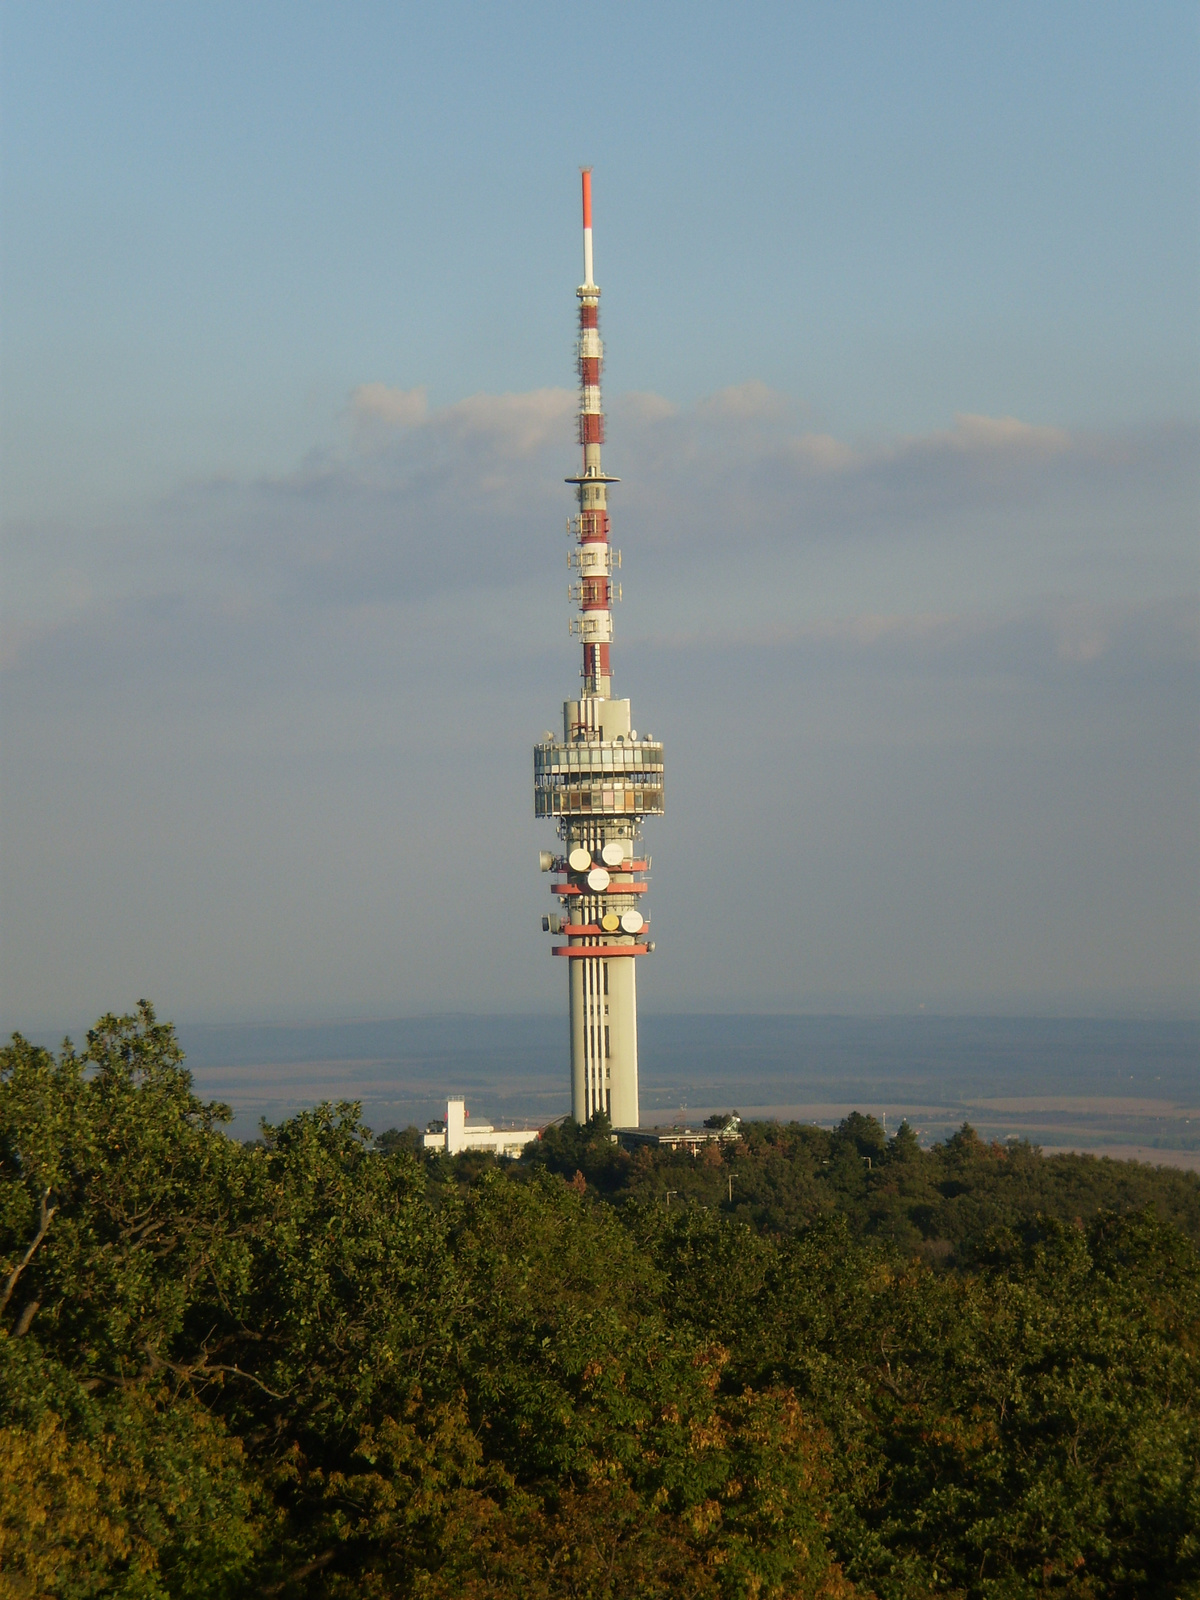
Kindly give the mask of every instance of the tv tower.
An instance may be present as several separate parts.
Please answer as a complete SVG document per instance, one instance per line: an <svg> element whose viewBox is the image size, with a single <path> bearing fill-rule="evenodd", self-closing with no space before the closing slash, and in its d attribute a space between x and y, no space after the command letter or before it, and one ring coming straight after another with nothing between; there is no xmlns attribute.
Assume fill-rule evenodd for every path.
<svg viewBox="0 0 1200 1600"><path fill-rule="evenodd" d="M565 480L575 487L579 513L567 524L575 542L567 560L579 575L567 591L579 609L569 628L582 639L582 685L579 697L564 702L562 740L547 736L534 752L535 814L555 819L564 853L542 852L541 869L561 874L551 885L564 914L543 917L543 929L567 939L551 948L566 961L569 985L572 1115L582 1124L598 1111L606 1112L614 1127L637 1127L640 1120L635 972L637 959L653 950L642 905L650 863L641 847L641 819L664 811L663 746L632 728L630 700L611 697L612 602L621 594L611 575L622 563L609 544L608 486L619 481L605 474L600 460L604 431L600 384L602 353L598 319L600 290L593 281L591 169L582 169L584 281L580 287L577 362L580 384L579 431L582 459L579 474Z"/></svg>

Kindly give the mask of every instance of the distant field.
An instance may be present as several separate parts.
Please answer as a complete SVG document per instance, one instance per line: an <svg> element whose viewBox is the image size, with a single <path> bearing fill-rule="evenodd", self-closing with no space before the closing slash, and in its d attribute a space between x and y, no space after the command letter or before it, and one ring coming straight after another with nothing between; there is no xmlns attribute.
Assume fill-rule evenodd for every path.
<svg viewBox="0 0 1200 1600"><path fill-rule="evenodd" d="M684 1016L644 1016L640 1025L643 1121L654 1123L696 1120L712 1108L832 1124L855 1108L885 1118L890 1131L906 1116L926 1142L943 1138L966 1119L988 1138L1024 1137L1047 1148L1067 1148L1195 1167L1200 1156L1200 1022L992 1019ZM447 1092L465 1093L471 1112L499 1121L549 1121L567 1111L565 1019L537 1016L424 1018L300 1026L183 1027L179 1032L200 1090L233 1105L239 1135L250 1136L262 1115L274 1121L320 1099L358 1099L373 1128L424 1122L442 1110Z"/></svg>
<svg viewBox="0 0 1200 1600"><path fill-rule="evenodd" d="M1157 1111L1152 1118L1157 1142L1128 1142L1132 1134L1146 1126L1145 1101L1075 1098L1068 1102L1047 1096L1043 1106L1033 1097L1022 1101L1022 1116L1001 1116L975 1102L958 1105L907 1105L892 1101L740 1106L740 1113L748 1119L809 1122L832 1127L855 1109L878 1118L891 1133L906 1118L924 1143L941 1140L967 1120L984 1138L1002 1141L1021 1138L1042 1147L1046 1155L1068 1151L1089 1153L1117 1160L1132 1160L1200 1172L1200 1144L1193 1131L1200 1127L1200 1112L1178 1108ZM664 1126L680 1122L679 1112L650 1114L647 1120ZM687 1115L694 1123L721 1106L690 1109Z"/></svg>
<svg viewBox="0 0 1200 1600"><path fill-rule="evenodd" d="M1200 1021L909 1017L699 1016L644 1015L639 1026L643 1122L694 1122L711 1110L737 1109L745 1116L806 1120L832 1125L854 1109L885 1118L890 1131L906 1116L926 1143L943 1138L968 1119L987 1139L1025 1138L1046 1148L1083 1150L1200 1169ZM358 1099L372 1128L422 1124L443 1110L447 1093L464 1093L471 1112L498 1122L549 1122L568 1111L565 1016L444 1016L304 1025L181 1026L179 1033L200 1092L233 1106L235 1134L249 1138L263 1116L274 1122L322 1099ZM38 1041L54 1047L56 1035Z"/></svg>

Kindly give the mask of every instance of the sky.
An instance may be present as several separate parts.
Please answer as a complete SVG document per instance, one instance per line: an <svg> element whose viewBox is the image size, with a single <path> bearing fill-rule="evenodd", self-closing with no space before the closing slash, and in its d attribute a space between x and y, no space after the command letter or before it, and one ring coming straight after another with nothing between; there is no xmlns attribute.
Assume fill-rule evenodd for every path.
<svg viewBox="0 0 1200 1600"><path fill-rule="evenodd" d="M1200 766L1197 749L1200 456L1200 14L1192 4L389 5L9 3L0 19L0 441L4 524L0 701L0 1021L10 1028L73 1025L146 996L179 1021L558 1010L566 999L539 920L552 907L536 859L554 835L532 818L532 746L579 680L566 597L581 162L593 165L614 541L624 552L613 665L638 727L666 743L668 816L647 825L656 952L639 970L641 1006L655 1010L1123 1014L1195 1012L1200 958Z"/></svg>

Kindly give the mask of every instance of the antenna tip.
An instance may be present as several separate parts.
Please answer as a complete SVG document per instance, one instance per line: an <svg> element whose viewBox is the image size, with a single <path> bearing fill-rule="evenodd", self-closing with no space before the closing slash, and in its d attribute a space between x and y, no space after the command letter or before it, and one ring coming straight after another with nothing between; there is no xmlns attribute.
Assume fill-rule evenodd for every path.
<svg viewBox="0 0 1200 1600"><path fill-rule="evenodd" d="M583 214L583 225L585 229L590 229L592 225L591 208L591 167L581 167Z"/></svg>

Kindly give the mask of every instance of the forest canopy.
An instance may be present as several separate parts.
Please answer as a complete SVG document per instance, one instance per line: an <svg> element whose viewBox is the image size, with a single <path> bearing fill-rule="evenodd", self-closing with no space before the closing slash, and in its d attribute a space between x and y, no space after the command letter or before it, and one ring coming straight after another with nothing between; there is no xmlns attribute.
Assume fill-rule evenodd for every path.
<svg viewBox="0 0 1200 1600"><path fill-rule="evenodd" d="M227 1135L228 1109L197 1098L172 1028L143 1003L136 1015L103 1017L82 1048L53 1055L17 1036L0 1054L0 1590L15 1597L499 1597L753 1596L1174 1597L1200 1594L1200 1182L1193 1175L981 1142L968 1127L932 1150L857 1114L835 1129L757 1124L696 1157L615 1145L605 1124L555 1126L518 1162L424 1156L408 1131L373 1137L353 1104L321 1104L241 1144Z"/></svg>

